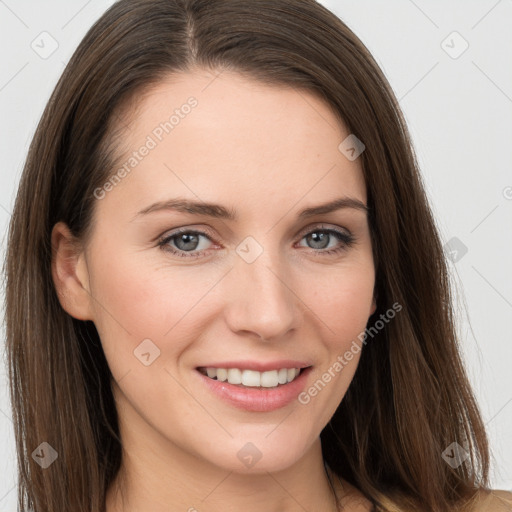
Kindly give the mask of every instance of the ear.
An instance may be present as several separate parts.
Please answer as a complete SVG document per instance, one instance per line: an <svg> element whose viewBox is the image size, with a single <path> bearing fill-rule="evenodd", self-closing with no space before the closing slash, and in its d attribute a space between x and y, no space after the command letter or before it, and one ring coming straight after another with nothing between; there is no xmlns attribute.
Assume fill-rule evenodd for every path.
<svg viewBox="0 0 512 512"><path fill-rule="evenodd" d="M369 317L370 316L374 314L377 308L377 295L378 294L374 293L373 300L372 299L372 304Z"/></svg>
<svg viewBox="0 0 512 512"><path fill-rule="evenodd" d="M66 224L61 221L53 226L51 237L52 253L51 271L53 280L60 303L64 310L76 319L83 320L93 320L91 304L92 300L89 288L89 276L84 254L78 242L72 234Z"/></svg>

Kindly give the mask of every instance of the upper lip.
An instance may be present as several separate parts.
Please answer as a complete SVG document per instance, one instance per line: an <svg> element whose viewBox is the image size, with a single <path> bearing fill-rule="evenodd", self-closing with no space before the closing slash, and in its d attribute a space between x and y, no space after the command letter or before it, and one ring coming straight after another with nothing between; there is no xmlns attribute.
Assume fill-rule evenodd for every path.
<svg viewBox="0 0 512 512"><path fill-rule="evenodd" d="M245 369L262 372L267 371L278 370L284 368L305 368L312 365L303 361L292 360L288 359L286 360L282 360L279 360L266 362L250 360L230 361L208 363L207 365L197 367L200 368L206 368L210 367L215 368L223 368L227 369L232 368Z"/></svg>

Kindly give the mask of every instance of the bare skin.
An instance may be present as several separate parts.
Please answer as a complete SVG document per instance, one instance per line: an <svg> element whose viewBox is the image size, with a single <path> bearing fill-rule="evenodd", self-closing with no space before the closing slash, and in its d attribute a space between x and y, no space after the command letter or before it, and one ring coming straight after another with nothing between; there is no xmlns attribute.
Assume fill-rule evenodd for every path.
<svg viewBox="0 0 512 512"><path fill-rule="evenodd" d="M353 350L353 356L307 404L296 401L270 412L251 412L234 407L206 389L196 368L215 360L249 359L266 362L284 358L305 361L312 366L305 389L315 384L344 353L351 350L376 307L374 295L375 273L368 221L365 210L347 207L306 218L297 216L302 210L348 196L367 205L366 188L359 159L349 160L337 147L349 134L326 104L312 94L290 88L270 87L228 71L217 76L202 69L167 79L141 98L135 115L124 116L120 162L126 161L171 113L193 95L198 104L144 156L132 171L95 203L93 234L84 248L76 249L66 224L58 223L51 232L54 251L52 273L62 306L72 317L95 322L114 379L113 388L119 415L124 454L120 476L107 494L107 512L247 511L254 512L336 511L335 504L323 463L319 435L339 405L353 377L362 352ZM216 203L238 212L236 221L169 210L136 215L155 202L179 197L194 201ZM345 495L345 512L371 510L355 488L335 483L340 497ZM175 232L179 227L201 232L193 249L177 236L160 247L157 241ZM160 352L150 365L143 364L133 351L147 338ZM263 249L260 255L249 264L236 249L249 236ZM251 468L242 464L237 454L251 441L262 455ZM353 235L353 245L347 245L330 230Z"/></svg>

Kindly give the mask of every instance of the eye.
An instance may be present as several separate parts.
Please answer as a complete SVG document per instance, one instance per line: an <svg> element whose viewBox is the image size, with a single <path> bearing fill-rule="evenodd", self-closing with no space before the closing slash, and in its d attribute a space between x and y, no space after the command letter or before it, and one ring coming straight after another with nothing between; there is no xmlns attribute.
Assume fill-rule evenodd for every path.
<svg viewBox="0 0 512 512"><path fill-rule="evenodd" d="M304 235L302 239L309 243L309 247L313 249L319 249L313 253L320 255L326 255L335 254L346 250L355 243L355 238L352 234L343 232L332 228L324 228L323 225L320 229L318 227ZM329 247L332 241L334 244Z"/></svg>
<svg viewBox="0 0 512 512"><path fill-rule="evenodd" d="M202 255L201 253L206 249L205 244L201 244L201 238L212 241L210 237L205 233L199 231L195 231L187 229L183 229L168 236L159 241L158 245L164 250L181 257L198 257Z"/></svg>

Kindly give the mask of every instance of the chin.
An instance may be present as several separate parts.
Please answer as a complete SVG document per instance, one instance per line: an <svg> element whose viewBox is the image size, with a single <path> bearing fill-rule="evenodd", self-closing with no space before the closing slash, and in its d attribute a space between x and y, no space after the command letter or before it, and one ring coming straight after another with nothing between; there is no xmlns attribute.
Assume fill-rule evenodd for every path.
<svg viewBox="0 0 512 512"><path fill-rule="evenodd" d="M215 443L215 447L210 446L202 450L202 458L207 459L213 464L227 471L243 474L265 474L269 472L277 472L287 469L303 457L308 448L303 442L293 442L285 432L279 435L273 430L276 426L268 425L258 427L259 434L252 436L238 436L225 442Z"/></svg>

